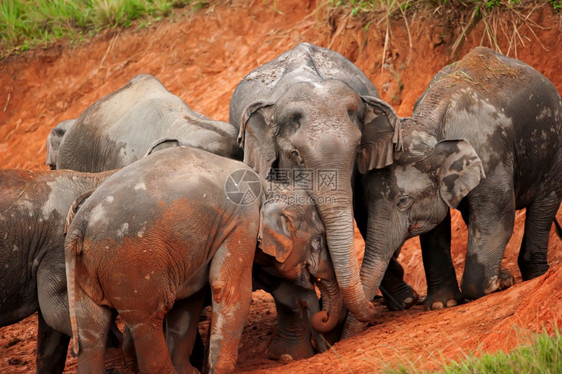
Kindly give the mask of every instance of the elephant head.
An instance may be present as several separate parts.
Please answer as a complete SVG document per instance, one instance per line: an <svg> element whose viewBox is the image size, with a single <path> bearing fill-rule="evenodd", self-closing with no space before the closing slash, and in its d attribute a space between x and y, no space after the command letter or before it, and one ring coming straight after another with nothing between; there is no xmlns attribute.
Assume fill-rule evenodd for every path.
<svg viewBox="0 0 562 374"><path fill-rule="evenodd" d="M316 208L310 197L305 192L284 190L270 196L264 204L261 210L259 241L258 248L270 258L259 261L262 268L270 274L293 281L297 285L306 289L314 289L312 282L317 283L323 298L323 311L316 313L311 320L313 328L321 332L328 331L334 328L339 318L342 306L342 301L337 282L326 244L325 235L325 230Z"/></svg>
<svg viewBox="0 0 562 374"><path fill-rule="evenodd" d="M353 249L354 227L352 201L352 178L356 162L360 170L365 171L386 166L393 162L393 147L400 144L400 124L397 115L389 105L374 96L362 96L343 81L335 78L321 81L300 81L289 86L275 102L265 101L251 103L241 112L239 142L244 151L244 162L254 168L262 177L276 180L284 179L275 173L293 173L293 182L297 182L295 173L306 172L310 180L307 190L317 206L319 215L326 230L327 244L343 299L350 312L360 321L372 321L375 314L374 306L365 298L359 275L359 265Z"/></svg>
<svg viewBox="0 0 562 374"><path fill-rule="evenodd" d="M395 163L385 168L369 172L363 180L367 196L369 217L367 231L365 254L361 276L367 297L373 297L381 281L391 258L400 248L406 239L428 232L439 224L445 218L449 208L456 208L460 202L485 176L482 162L471 144L465 140L445 140L438 142L431 136L423 132L414 131L404 134L404 151L395 153Z"/></svg>
<svg viewBox="0 0 562 374"><path fill-rule="evenodd" d="M50 168L52 170L56 169L56 165L58 157L59 149L62 139L69 128L74 124L76 120L72 119L73 120L66 120L59 123L56 127L52 129L48 136L46 144L47 152L46 163Z"/></svg>

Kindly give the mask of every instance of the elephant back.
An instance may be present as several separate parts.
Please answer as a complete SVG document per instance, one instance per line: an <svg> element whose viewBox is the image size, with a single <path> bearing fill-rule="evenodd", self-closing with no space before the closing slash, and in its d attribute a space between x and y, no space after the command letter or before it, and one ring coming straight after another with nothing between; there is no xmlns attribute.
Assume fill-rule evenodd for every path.
<svg viewBox="0 0 562 374"><path fill-rule="evenodd" d="M177 96L171 93L154 77L146 74L135 77L123 87L94 103L77 120L73 127L67 132L62 141L59 152L58 168L95 172L123 167L143 157L154 143L164 139L175 139L179 144L201 148L228 157L238 157L239 150L236 143L236 130L228 123L212 120L191 109Z"/></svg>

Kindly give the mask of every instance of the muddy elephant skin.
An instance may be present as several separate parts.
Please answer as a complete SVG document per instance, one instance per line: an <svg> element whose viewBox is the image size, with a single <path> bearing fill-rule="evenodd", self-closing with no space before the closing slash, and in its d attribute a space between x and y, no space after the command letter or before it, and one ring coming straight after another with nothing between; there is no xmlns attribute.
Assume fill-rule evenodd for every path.
<svg viewBox="0 0 562 374"><path fill-rule="evenodd" d="M67 296L64 257L64 226L67 213L73 201L83 193L95 188L113 172L109 172L97 174L68 171L44 171L0 170L0 269L0 327L16 323L37 311L38 315L38 331L36 369L40 373L61 373L64 368L68 344L71 334Z"/></svg>
<svg viewBox="0 0 562 374"><path fill-rule="evenodd" d="M526 208L525 231L517 262L525 281L546 273L549 232L559 206L562 193L562 101L556 89L548 79L526 64L481 47L471 51L461 60L444 68L435 76L418 102L411 117L402 120L404 151L394 153L395 163L386 168L370 172L365 178L369 213L369 222L364 266L362 276L370 295L374 294L389 260L407 238L420 235L424 265L428 284L427 304L433 309L456 305L464 299L475 299L511 285L514 281L509 272L500 266L505 247L512 234L516 209ZM451 222L449 208L459 209L468 227L467 255L460 292L450 254Z"/></svg>
<svg viewBox="0 0 562 374"><path fill-rule="evenodd" d="M148 74L142 74L134 78L123 87L94 103L81 114L74 124L66 133L61 141L57 162L57 169L70 169L79 171L96 172L110 170L123 167L143 157L149 152L177 145L182 145L200 148L225 157L241 159L241 151L236 142L237 131L231 124L210 119L191 109L178 97L167 91L157 78Z"/></svg>
<svg viewBox="0 0 562 374"><path fill-rule="evenodd" d="M324 295L328 301L334 296L332 307L314 319L320 327L333 313L336 320L342 304L338 300L337 283L330 264L324 237L324 230L313 203L292 205L284 200L269 198L255 189L265 191L266 183L245 164L190 147L177 147L157 152L124 168L112 176L83 203L70 224L65 245L71 319L73 323L74 351L78 353L78 372L103 372L103 352L100 348L106 337L112 308L118 312L132 334L140 372L183 372L193 370L189 361L206 287L210 287L212 298L212 311L207 366L208 372L230 372L234 370L240 336L249 307L252 289L252 263L258 246L256 261L263 271L292 281L300 287L312 289L311 279L324 278L326 289L336 291ZM254 194L240 194L237 187L245 187ZM161 328L166 316L166 334Z"/></svg>

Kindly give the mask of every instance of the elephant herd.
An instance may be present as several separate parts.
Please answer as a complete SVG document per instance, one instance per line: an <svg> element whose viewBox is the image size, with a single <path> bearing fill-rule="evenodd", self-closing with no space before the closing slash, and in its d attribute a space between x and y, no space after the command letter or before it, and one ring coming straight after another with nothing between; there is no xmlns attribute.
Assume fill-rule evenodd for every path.
<svg viewBox="0 0 562 374"><path fill-rule="evenodd" d="M277 332L269 347L270 357L304 358L327 349L327 343L357 334L377 318L372 300L379 288L389 309L405 309L418 302L419 296L403 279L404 272L397 259L404 241L419 234L427 285L426 305L431 309L450 307L511 286L514 278L500 264L512 232L516 210L526 208L525 232L517 261L524 280L546 273L549 232L562 198L562 99L553 84L530 66L479 46L435 75L408 118L399 118L391 106L381 100L375 87L355 65L334 51L304 42L251 72L238 84L230 101L229 123L213 120L191 109L151 75L139 75L121 88L93 104L76 119L60 123L47 138L47 163L52 171L0 170L0 326L10 325L38 311L37 372L45 373L63 372L70 337L80 372L103 373L105 348L121 345L129 369L146 373L232 372L235 368L239 344L253 290L262 288L273 295L277 311ZM450 253L451 225L450 207L459 209L468 228L466 265L459 288ZM204 348L197 327L203 306L211 305L210 333ZM364 259L360 265L354 249L354 221L366 240ZM117 313L125 325L124 333L114 324Z"/></svg>

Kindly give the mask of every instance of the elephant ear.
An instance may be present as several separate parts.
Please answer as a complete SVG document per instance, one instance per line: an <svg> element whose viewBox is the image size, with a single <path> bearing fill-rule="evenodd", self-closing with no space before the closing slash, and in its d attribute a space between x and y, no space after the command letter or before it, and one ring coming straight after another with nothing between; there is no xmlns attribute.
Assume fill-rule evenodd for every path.
<svg viewBox="0 0 562 374"><path fill-rule="evenodd" d="M291 223L289 217L283 213L281 206L276 202L267 201L263 206L260 213L260 225L258 239L258 246L264 253L273 257L280 263L284 263L286 261L293 249L293 242L291 234Z"/></svg>
<svg viewBox="0 0 562 374"><path fill-rule="evenodd" d="M460 140L448 140L440 141L435 147L434 155L438 158L434 161L440 164L439 168L438 179L440 196L450 208L456 208L462 199L473 189L479 184L481 179L486 177L482 162L474 149L468 141L462 139Z"/></svg>
<svg viewBox="0 0 562 374"><path fill-rule="evenodd" d="M61 139L54 136L53 135L52 131L47 140L46 146L47 150L46 165L50 166L51 169L55 169L58 155L58 151L60 144Z"/></svg>
<svg viewBox="0 0 562 374"><path fill-rule="evenodd" d="M403 149L402 143L400 119L392 107L383 101L373 96L362 96L366 108L363 119L363 123L361 143L357 158L357 163L360 174L364 174L373 169L383 168L393 163L394 150L398 151Z"/></svg>
<svg viewBox="0 0 562 374"><path fill-rule="evenodd" d="M47 153L46 163L52 170L56 169L56 165L60 146L62 139L69 128L74 124L75 120L66 120L61 122L54 128L53 128L48 136L46 145Z"/></svg>
<svg viewBox="0 0 562 374"><path fill-rule="evenodd" d="M244 150L244 157L243 162L253 168L264 179L269 175L271 168L277 157L277 151L275 141L275 134L276 134L273 116L274 103L255 102L246 107L242 114L241 123L238 139L239 146Z"/></svg>
<svg viewBox="0 0 562 374"><path fill-rule="evenodd" d="M144 155L143 157L145 157L151 154L156 152L167 148L183 146L184 144L181 143L179 139L173 138L162 138L153 142L149 147L147 151Z"/></svg>

